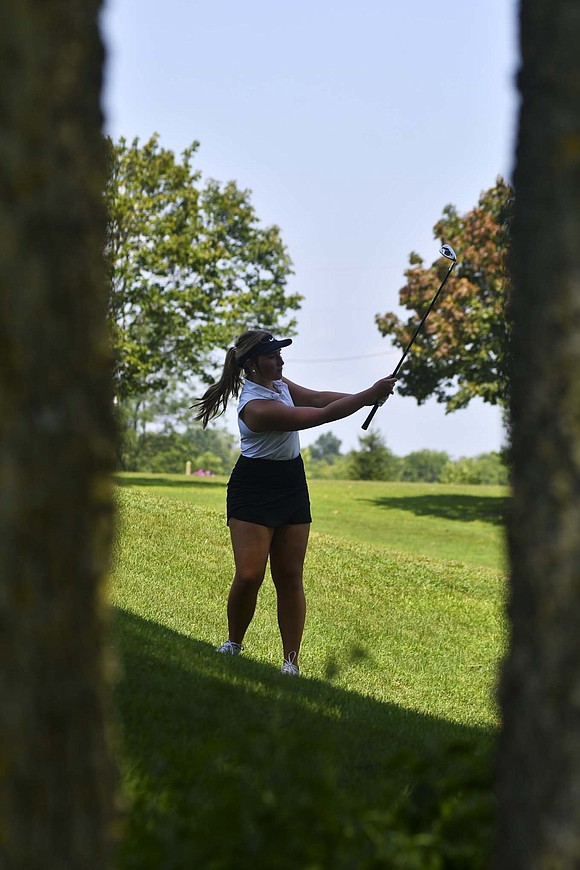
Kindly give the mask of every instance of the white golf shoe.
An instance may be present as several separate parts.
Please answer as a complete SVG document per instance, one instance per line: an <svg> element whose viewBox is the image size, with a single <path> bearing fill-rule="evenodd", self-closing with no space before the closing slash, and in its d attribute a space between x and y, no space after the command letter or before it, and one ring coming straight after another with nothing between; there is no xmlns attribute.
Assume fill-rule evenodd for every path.
<svg viewBox="0 0 580 870"><path fill-rule="evenodd" d="M228 640L223 643L219 646L215 648L215 651L219 653L233 655L238 655L242 652L244 648L242 644L239 644L228 639Z"/></svg>

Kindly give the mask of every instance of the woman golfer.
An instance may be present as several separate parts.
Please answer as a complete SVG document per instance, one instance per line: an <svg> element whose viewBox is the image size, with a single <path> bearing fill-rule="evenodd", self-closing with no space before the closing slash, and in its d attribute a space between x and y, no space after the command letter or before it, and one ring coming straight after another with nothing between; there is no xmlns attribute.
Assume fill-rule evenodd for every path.
<svg viewBox="0 0 580 870"><path fill-rule="evenodd" d="M393 393L395 378L383 378L367 389L355 394L313 391L293 383L282 376L283 360L279 350L291 344L291 339L277 340L265 330L250 330L241 334L227 353L221 377L195 404L198 419L206 426L209 420L225 411L230 396L238 397L238 421L241 439L241 454L232 472L227 488L227 518L234 553L235 573L227 604L229 637L216 651L236 655L242 652L244 636L254 614L258 593L264 577L268 558L277 596L277 613L283 648L282 673L299 675L298 657L304 628L306 607L303 583L303 568L311 521L309 495L301 456L298 431L345 418L364 407L386 399Z"/></svg>

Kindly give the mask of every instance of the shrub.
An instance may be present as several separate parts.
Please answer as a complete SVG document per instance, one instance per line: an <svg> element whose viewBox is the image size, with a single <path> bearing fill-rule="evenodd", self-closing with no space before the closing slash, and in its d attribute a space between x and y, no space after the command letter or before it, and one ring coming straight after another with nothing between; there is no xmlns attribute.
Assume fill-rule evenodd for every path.
<svg viewBox="0 0 580 870"><path fill-rule="evenodd" d="M508 485L508 470L499 453L492 452L474 457L460 459L446 464L441 471L440 483L482 484L489 485Z"/></svg>

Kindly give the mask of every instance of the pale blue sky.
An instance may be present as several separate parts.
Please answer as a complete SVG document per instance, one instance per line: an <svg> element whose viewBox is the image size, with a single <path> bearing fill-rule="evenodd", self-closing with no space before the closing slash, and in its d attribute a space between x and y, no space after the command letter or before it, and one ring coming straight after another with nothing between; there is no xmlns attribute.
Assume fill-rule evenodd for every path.
<svg viewBox="0 0 580 870"><path fill-rule="evenodd" d="M277 223L295 265L289 288L305 296L296 339L284 354L287 377L308 387L359 391L392 370L400 355L377 331L374 314L398 309L398 297L410 251L417 250L429 263L438 257L432 228L448 202L467 212L499 174L511 178L517 106L516 0L449 0L444 5L425 0L391 3L386 0L295 0L291 3L262 0L164 0L109 0L102 19L108 54L104 102L107 130L113 137L146 138L158 131L162 145L178 152L195 139L201 142L196 164L204 175L251 189L253 205L264 224ZM449 416L434 400L418 407L414 399L394 395L372 423L398 456L423 448L444 450L455 457L499 449L503 440L499 412L479 402ZM365 411L354 417L302 435L304 445L330 429L342 440L343 451L356 446Z"/></svg>

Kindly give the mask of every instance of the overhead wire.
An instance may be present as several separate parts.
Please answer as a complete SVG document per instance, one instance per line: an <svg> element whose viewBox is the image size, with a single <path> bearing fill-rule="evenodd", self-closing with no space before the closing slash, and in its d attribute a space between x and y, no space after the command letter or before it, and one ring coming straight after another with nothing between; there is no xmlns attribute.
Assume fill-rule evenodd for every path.
<svg viewBox="0 0 580 870"><path fill-rule="evenodd" d="M376 352L376 353L352 356L345 357L329 358L307 359L298 359L291 357L290 360L293 363L320 363L333 362L352 361L366 359L383 356L391 356L398 352L395 350L389 350L391 351Z"/></svg>

